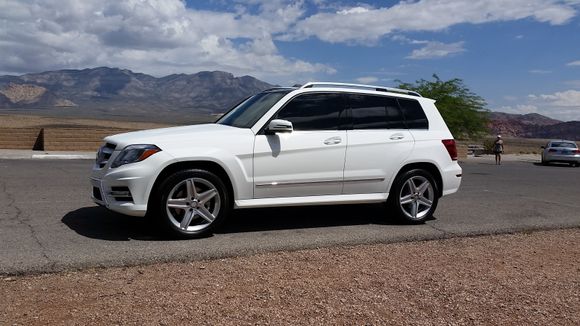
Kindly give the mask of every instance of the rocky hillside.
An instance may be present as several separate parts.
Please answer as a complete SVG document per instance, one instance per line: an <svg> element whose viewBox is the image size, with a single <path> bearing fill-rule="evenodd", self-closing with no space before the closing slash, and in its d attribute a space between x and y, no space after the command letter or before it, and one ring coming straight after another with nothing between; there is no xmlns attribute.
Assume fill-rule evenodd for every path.
<svg viewBox="0 0 580 326"><path fill-rule="evenodd" d="M490 130L495 134L501 134L505 136L528 138L554 138L561 139L580 140L580 121L575 121L563 122L559 120L552 119L536 113L526 114L511 114L499 112L492 112L490 115Z"/></svg>
<svg viewBox="0 0 580 326"><path fill-rule="evenodd" d="M100 68L77 70L63 70L14 76L0 76L0 109L42 109L48 110L58 107L75 107L75 110L92 110L130 114L150 114L154 116L164 112L194 112L200 114L222 113L239 100L249 95L271 87L271 85L250 76L235 77L230 73L218 71L192 74L177 74L158 78L144 74L116 68L100 67Z"/></svg>

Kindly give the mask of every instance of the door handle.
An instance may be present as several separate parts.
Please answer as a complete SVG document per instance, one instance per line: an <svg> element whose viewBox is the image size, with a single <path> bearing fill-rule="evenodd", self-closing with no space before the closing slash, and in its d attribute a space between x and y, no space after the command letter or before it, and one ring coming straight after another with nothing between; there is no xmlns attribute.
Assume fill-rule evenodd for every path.
<svg viewBox="0 0 580 326"><path fill-rule="evenodd" d="M405 138L406 137L402 134L394 134L390 136L390 139L393 140L400 140Z"/></svg>
<svg viewBox="0 0 580 326"><path fill-rule="evenodd" d="M333 145L341 143L342 140L341 137L335 136L337 137L332 137L325 140L324 139L324 144L327 145Z"/></svg>

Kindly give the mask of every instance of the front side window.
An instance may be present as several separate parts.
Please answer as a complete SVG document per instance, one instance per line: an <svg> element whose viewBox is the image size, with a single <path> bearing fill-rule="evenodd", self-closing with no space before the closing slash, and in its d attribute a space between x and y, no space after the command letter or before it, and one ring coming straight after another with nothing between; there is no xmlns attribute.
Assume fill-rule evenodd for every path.
<svg viewBox="0 0 580 326"><path fill-rule="evenodd" d="M262 92L251 97L242 102L232 109L215 123L241 128L250 128L274 105L283 97L291 91L289 90L278 90L276 91Z"/></svg>
<svg viewBox="0 0 580 326"><path fill-rule="evenodd" d="M344 108L342 96L340 94L324 93L312 93L300 95L290 101L273 119L283 119L292 122L294 130L339 130L340 116Z"/></svg>
<svg viewBox="0 0 580 326"><path fill-rule="evenodd" d="M357 94L349 94L349 102L351 110L353 129L405 129L404 119L395 99L388 97Z"/></svg>

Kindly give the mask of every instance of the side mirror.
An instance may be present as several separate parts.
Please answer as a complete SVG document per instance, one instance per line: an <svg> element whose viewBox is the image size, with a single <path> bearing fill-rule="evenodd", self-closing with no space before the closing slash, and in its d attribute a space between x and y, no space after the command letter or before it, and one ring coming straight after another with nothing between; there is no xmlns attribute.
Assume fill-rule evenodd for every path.
<svg viewBox="0 0 580 326"><path fill-rule="evenodd" d="M275 120L270 121L265 131L269 134L282 133L288 133L293 131L293 126L291 122L286 120L279 119L275 119Z"/></svg>

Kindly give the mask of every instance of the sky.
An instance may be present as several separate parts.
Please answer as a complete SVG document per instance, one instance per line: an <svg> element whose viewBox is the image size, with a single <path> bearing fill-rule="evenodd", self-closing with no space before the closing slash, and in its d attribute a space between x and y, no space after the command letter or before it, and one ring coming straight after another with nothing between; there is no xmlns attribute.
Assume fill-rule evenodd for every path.
<svg viewBox="0 0 580 326"><path fill-rule="evenodd" d="M78 69L102 66L116 67L158 76L218 70L230 72L237 76L250 75L273 84L288 85L310 81L330 81L396 86L398 81L411 82L421 79L431 79L434 73L443 79L461 78L471 90L485 99L489 110L513 113L538 113L560 120L580 120L580 0L404 0L400 1L254 0L214 1L144 0L0 0L0 74L20 74L62 69Z"/></svg>

